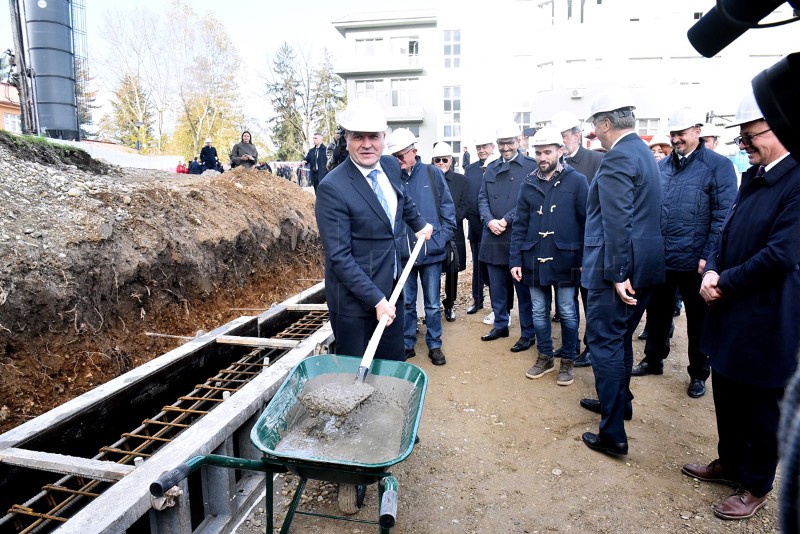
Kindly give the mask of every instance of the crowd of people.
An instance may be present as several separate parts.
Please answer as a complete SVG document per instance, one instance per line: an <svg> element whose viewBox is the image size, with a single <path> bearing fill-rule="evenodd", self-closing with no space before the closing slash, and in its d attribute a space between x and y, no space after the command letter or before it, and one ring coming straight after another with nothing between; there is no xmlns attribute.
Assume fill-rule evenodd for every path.
<svg viewBox="0 0 800 534"><path fill-rule="evenodd" d="M487 286L492 311L483 321L492 327L480 339L492 343L510 336L510 312L516 297L521 335L508 350L519 352L535 348L535 360L525 375L534 381L556 371L556 384L568 387L574 380L574 367L592 366L597 398L580 399L581 407L600 415L597 432L585 432L581 438L588 448L617 458L629 454L625 422L633 417L631 378L661 374L668 355L678 292L685 307L689 357L687 395L702 398L711 377L719 438L718 457L709 463L683 465L681 472L698 480L729 484L737 490L713 509L723 519L751 518L764 504L773 485L778 459L777 435L782 394L796 367L800 334L796 322L800 312L800 165L771 130L751 93L744 99L731 126L740 128L735 142L752 166L739 177L730 160L714 151L720 133L692 108L677 105L665 133L644 142L636 132L635 104L623 90L598 95L585 122L591 125L602 150L587 150L578 118L567 112L558 113L539 131L524 131L515 123L502 123L475 138L476 160L464 166L464 174L454 172L452 148L442 141L433 147L428 164L413 133L401 127L386 137L387 123L383 109L371 99L353 99L343 115L334 148L347 154L316 181L316 216L325 253L325 289L337 353L361 356L382 315L389 317L375 357L402 361L415 357L418 334L417 287L423 288L425 342L433 365L445 365L441 317L454 322L458 272L466 265L465 219L473 261L469 315L484 309ZM417 239L427 240L396 305L387 300ZM644 358L634 366L632 339L646 310L648 321ZM553 346L552 302L561 330L561 347ZM319 142L304 161L320 172ZM581 306L586 320L583 351L579 345ZM443 271L446 299L439 300Z"/></svg>

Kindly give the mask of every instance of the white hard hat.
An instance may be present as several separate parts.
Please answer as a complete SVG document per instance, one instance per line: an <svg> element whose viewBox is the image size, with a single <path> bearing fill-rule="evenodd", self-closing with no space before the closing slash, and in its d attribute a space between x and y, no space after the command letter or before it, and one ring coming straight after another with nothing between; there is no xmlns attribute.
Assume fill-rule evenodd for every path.
<svg viewBox="0 0 800 534"><path fill-rule="evenodd" d="M668 130L671 132L678 132L703 124L704 120L704 117L700 117L699 113L693 109L688 107L684 107L674 111L668 121Z"/></svg>
<svg viewBox="0 0 800 534"><path fill-rule="evenodd" d="M654 134L648 145L651 148L657 145L665 145L671 147L671 141L668 135L664 133Z"/></svg>
<svg viewBox="0 0 800 534"><path fill-rule="evenodd" d="M393 154L401 151L417 142L417 139L411 131L405 128L400 128L391 132L387 138L386 143L386 149L388 153Z"/></svg>
<svg viewBox="0 0 800 534"><path fill-rule="evenodd" d="M700 137L722 137L722 132L721 128L713 124L703 124L701 128L701 132Z"/></svg>
<svg viewBox="0 0 800 534"><path fill-rule="evenodd" d="M452 146L445 142L438 142L434 147L433 152L431 157L452 157Z"/></svg>
<svg viewBox="0 0 800 534"><path fill-rule="evenodd" d="M212 143L212 139L209 137L208 137L205 139L205 143Z"/></svg>
<svg viewBox="0 0 800 534"><path fill-rule="evenodd" d="M495 150L485 159L481 167L485 169L490 163L500 158L500 154L499 152Z"/></svg>
<svg viewBox="0 0 800 534"><path fill-rule="evenodd" d="M487 130L482 131L475 137L474 141L474 145L477 146L488 144L496 144L496 138L490 130L486 129Z"/></svg>
<svg viewBox="0 0 800 534"><path fill-rule="evenodd" d="M764 119L764 116L759 107L756 101L754 93L750 91L741 102L735 116L735 120L733 122L726 126L726 128L730 128L754 121Z"/></svg>
<svg viewBox="0 0 800 534"><path fill-rule="evenodd" d="M539 129L533 137L529 144L535 146L552 145L563 146L563 141L561 133L561 130L553 127L544 127Z"/></svg>
<svg viewBox="0 0 800 534"><path fill-rule="evenodd" d="M496 139L502 139L513 138L517 137L521 134L521 130L519 125L513 122L511 122L501 126L496 129Z"/></svg>
<svg viewBox="0 0 800 534"><path fill-rule="evenodd" d="M572 113L564 111L556 113L552 118L551 121L551 126L559 132L563 132L569 130L571 130L576 127L580 127L581 123L579 119Z"/></svg>
<svg viewBox="0 0 800 534"><path fill-rule="evenodd" d="M349 103L343 116L340 121L340 125L346 130L353 132L384 132L388 127L383 108L375 100L368 98L356 98Z"/></svg>
<svg viewBox="0 0 800 534"><path fill-rule="evenodd" d="M585 120L591 123L596 115L600 113L609 112L617 110L626 111L631 111L635 109L632 98L625 89L614 89L599 94L593 101L591 107L591 115Z"/></svg>

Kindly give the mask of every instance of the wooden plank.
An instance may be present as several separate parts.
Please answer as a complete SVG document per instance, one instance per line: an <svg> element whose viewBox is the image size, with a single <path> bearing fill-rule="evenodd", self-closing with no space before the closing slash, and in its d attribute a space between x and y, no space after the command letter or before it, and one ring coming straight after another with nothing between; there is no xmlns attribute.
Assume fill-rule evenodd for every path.
<svg viewBox="0 0 800 534"><path fill-rule="evenodd" d="M283 348L292 349L298 346L300 342L296 340L239 336L225 335L218 335L215 340L218 343L223 344L238 345L252 347L275 348Z"/></svg>
<svg viewBox="0 0 800 534"><path fill-rule="evenodd" d="M322 303L320 304L290 304L286 305L286 310L291 311L329 311L326 303Z"/></svg>
<svg viewBox="0 0 800 534"><path fill-rule="evenodd" d="M57 473L83 476L88 478L112 482L120 480L136 468L132 466L105 461L30 450L11 447L0 451L0 464L5 464Z"/></svg>

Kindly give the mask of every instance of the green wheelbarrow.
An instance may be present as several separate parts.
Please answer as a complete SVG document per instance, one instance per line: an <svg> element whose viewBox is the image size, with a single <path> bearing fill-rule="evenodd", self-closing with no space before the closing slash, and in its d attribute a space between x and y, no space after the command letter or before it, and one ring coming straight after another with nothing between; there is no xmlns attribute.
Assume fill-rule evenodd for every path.
<svg viewBox="0 0 800 534"><path fill-rule="evenodd" d="M322 422L303 436L311 448L285 446L290 436L310 419L299 400L305 389L313 389L316 384L336 382L351 383L361 363L360 358L327 354L307 358L295 366L251 431L251 441L263 454L262 459L247 459L216 455L196 456L175 469L166 473L150 486L151 495L159 497L202 465L266 472L266 532L273 533L273 473L291 472L301 478L291 500L280 533L287 533L295 514L378 525L380 533L387 534L396 523L398 482L387 469L408 457L413 450L422 411L427 384L427 376L419 367L403 362L388 360L373 360L368 381L376 386L375 408L379 416L387 398L395 415L392 436L386 437L386 418L368 416L356 422L357 426L352 447L337 437L339 430L332 420ZM362 505L365 486L378 482L379 515L377 521L315 513L297 509L308 479L340 483L339 507L347 513L354 513ZM381 441L378 454L373 445L360 441L362 436L375 435ZM343 504L343 489L346 499L352 498L355 502ZM324 447L315 446L318 438L326 443Z"/></svg>

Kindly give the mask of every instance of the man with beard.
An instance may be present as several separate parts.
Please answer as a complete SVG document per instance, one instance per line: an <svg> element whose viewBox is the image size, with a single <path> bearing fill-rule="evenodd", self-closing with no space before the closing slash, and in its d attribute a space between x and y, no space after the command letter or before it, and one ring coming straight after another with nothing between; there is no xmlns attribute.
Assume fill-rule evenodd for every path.
<svg viewBox="0 0 800 534"><path fill-rule="evenodd" d="M553 290L556 295L556 306L561 317L562 346L560 367L556 381L558 385L567 386L574 381L573 367L578 341L578 325L575 289L580 282L580 274L588 185L586 177L560 161L563 152L561 132L553 128L545 127L537 131L531 142L538 168L523 180L516 211L517 218L513 227L510 251L510 271L513 278L529 287L532 301L533 321L537 342L538 358L526 374L528 378L537 379L554 370L554 352L551 334L550 312Z"/></svg>

